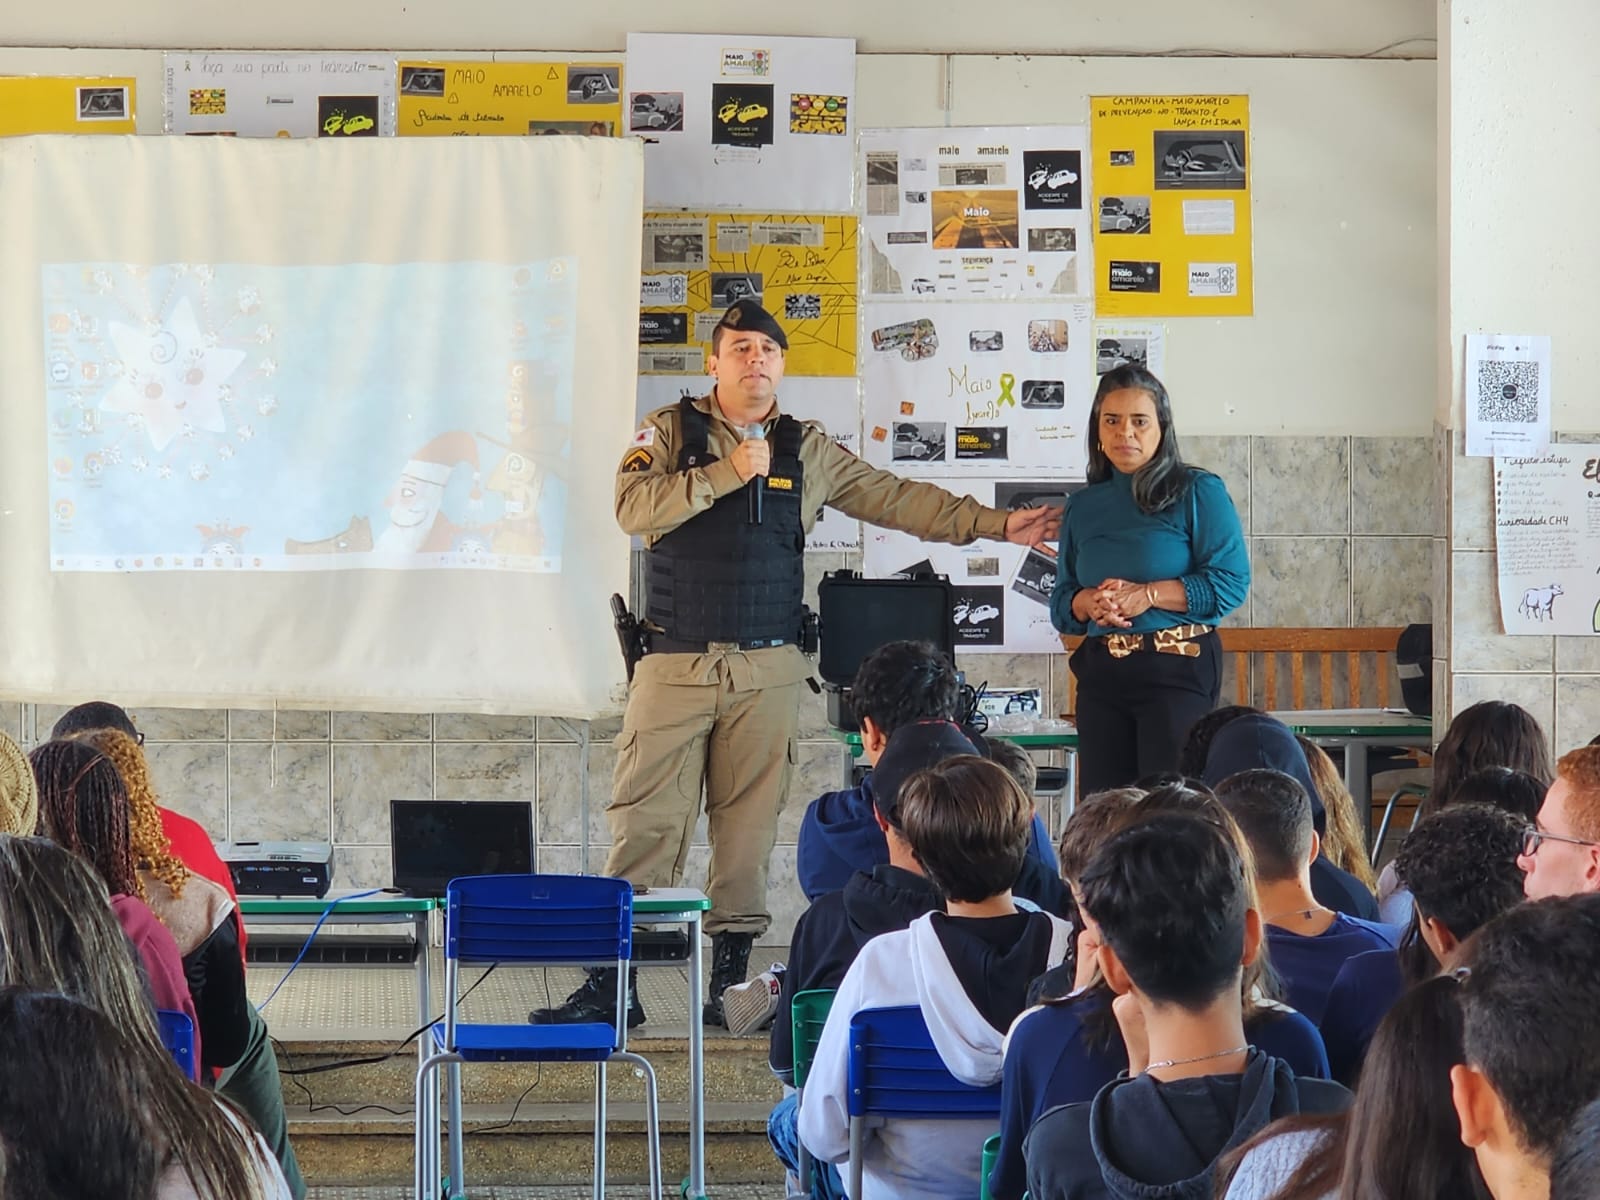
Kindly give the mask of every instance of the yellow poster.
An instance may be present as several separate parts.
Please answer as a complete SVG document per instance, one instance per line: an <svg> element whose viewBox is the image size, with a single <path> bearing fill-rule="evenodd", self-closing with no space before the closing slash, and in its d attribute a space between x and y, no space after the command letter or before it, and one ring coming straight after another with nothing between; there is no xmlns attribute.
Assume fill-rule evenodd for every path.
<svg viewBox="0 0 1600 1200"><path fill-rule="evenodd" d="M712 330L727 307L738 299L754 299L774 315L788 337L787 374L814 376L853 376L856 370L857 272L857 219L843 216L679 213L646 213L644 219L643 272L640 301L640 373L703 373Z"/></svg>
<svg viewBox="0 0 1600 1200"><path fill-rule="evenodd" d="M398 133L403 136L576 134L613 137L622 133L621 65L617 63L521 62L462 61L458 62L399 62Z"/></svg>
<svg viewBox="0 0 1600 1200"><path fill-rule="evenodd" d="M132 134L135 130L135 80L131 77L0 76L0 136L54 133Z"/></svg>
<svg viewBox="0 0 1600 1200"><path fill-rule="evenodd" d="M1248 181L1248 96L1217 96L1095 96L1091 100L1097 316L1106 317L1251 315L1253 308L1251 209Z"/></svg>

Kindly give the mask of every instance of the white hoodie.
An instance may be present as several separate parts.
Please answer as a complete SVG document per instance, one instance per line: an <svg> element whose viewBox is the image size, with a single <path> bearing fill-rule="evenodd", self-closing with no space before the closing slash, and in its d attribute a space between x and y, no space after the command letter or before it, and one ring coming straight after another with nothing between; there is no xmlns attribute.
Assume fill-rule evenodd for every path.
<svg viewBox="0 0 1600 1200"><path fill-rule="evenodd" d="M862 1009L908 1005L920 1006L935 1047L953 1076L977 1087L997 1083L1002 1073L1004 1032L993 1028L972 1004L947 958L928 913L903 930L882 934L864 945L839 987L806 1080L798 1120L798 1136L815 1157L842 1165L849 1157L847 1050L850 1019ZM974 1121L895 1120L870 1129L863 1154L863 1195L851 1200L969 1200L980 1192L982 1143L998 1129L998 1117ZM1053 932L1046 966L1060 965L1071 943L1072 926L1051 915Z"/></svg>

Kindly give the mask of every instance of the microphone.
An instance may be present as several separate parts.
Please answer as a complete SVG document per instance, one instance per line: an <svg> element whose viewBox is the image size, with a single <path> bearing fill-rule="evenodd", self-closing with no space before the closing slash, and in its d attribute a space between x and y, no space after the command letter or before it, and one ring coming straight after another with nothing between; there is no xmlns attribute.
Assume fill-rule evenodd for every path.
<svg viewBox="0 0 1600 1200"><path fill-rule="evenodd" d="M758 474L751 478L748 487L748 512L747 523L760 525L763 521L762 509L766 482L766 478ZM753 422L744 429L746 440L765 440L765 428L760 422Z"/></svg>

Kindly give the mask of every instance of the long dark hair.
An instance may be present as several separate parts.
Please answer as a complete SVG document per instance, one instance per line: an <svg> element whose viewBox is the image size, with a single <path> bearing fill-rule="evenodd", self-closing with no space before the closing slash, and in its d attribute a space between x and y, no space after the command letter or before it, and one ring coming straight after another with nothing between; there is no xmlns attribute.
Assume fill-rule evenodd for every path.
<svg viewBox="0 0 1600 1200"><path fill-rule="evenodd" d="M1161 440L1152 458L1134 473L1132 483L1134 501L1142 512L1149 514L1166 510L1186 495L1191 485L1193 472L1182 460L1173 423L1167 391L1159 379L1144 367L1128 364L1113 369L1101 377L1089 415L1087 435L1088 452L1086 476L1090 484L1108 481L1116 471L1099 443L1099 421L1104 398L1112 392L1129 389L1142 391L1149 395L1155 408Z"/></svg>
<svg viewBox="0 0 1600 1200"><path fill-rule="evenodd" d="M1462 780L1477 770L1488 767L1505 767L1528 773L1547 788L1553 778L1548 743L1541 727L1531 714L1515 703L1488 699L1474 704L1455 715L1433 754L1433 777L1429 795L1421 802L1420 822L1454 801L1454 792Z"/></svg>
<svg viewBox="0 0 1600 1200"><path fill-rule="evenodd" d="M128 792L116 765L103 752L85 741L71 739L46 742L33 750L29 758L39 787L39 832L90 862L113 894L141 895L131 841Z"/></svg>
<svg viewBox="0 0 1600 1200"><path fill-rule="evenodd" d="M1271 1125L1224 1159L1218 1169L1218 1196L1224 1193L1244 1156L1253 1148L1286 1132L1322 1132L1321 1140L1270 1200L1315 1200L1332 1192L1341 1200L1449 1200L1490 1198L1472 1152L1462 1145L1451 1097L1449 1069L1464 1060L1461 1014L1454 977L1442 975L1407 991L1382 1021L1371 1043L1351 1108L1342 1114L1289 1117Z"/></svg>

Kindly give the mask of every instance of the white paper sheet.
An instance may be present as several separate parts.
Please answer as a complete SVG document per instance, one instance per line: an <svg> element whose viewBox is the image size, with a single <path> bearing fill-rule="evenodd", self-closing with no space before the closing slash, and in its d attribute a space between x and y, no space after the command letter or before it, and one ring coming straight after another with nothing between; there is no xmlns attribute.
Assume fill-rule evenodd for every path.
<svg viewBox="0 0 1600 1200"><path fill-rule="evenodd" d="M395 132L396 96L396 59L367 52L265 53L170 51L164 57L165 128L168 133L253 137L301 137L392 136Z"/></svg>
<svg viewBox="0 0 1600 1200"><path fill-rule="evenodd" d="M1551 423L1551 341L1548 336L1468 334L1466 338L1465 401L1466 454L1472 456L1539 454L1549 443Z"/></svg>
<svg viewBox="0 0 1600 1200"><path fill-rule="evenodd" d="M1502 624L1506 634L1544 635L1600 635L1600 444L1558 444L1537 455L1522 457L1496 457L1494 465L1497 575Z"/></svg>
<svg viewBox="0 0 1600 1200"><path fill-rule="evenodd" d="M865 457L872 463L923 478L1013 477L1045 471L1081 474L1085 466L1084 433L1093 391L1093 336L1089 303L868 304L864 313L866 335L863 365Z"/></svg>
<svg viewBox="0 0 1600 1200"><path fill-rule="evenodd" d="M651 140L646 151L646 208L846 213L853 211L855 45L853 39L684 34L629 34L625 77L630 128ZM677 114L672 122L649 122L642 118L665 107Z"/></svg>
<svg viewBox="0 0 1600 1200"><path fill-rule="evenodd" d="M1084 199L1091 195L1085 126L1042 126L1038 127L875 129L862 131L860 157L864 196L863 236L866 243L866 293L877 297L997 298L1089 296L1093 292L1092 234Z"/></svg>

